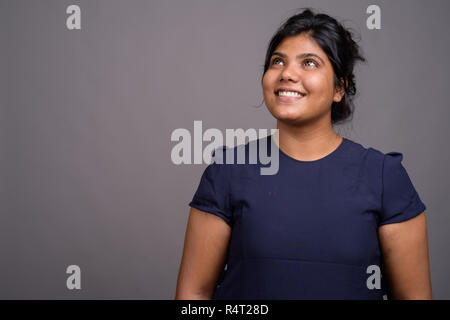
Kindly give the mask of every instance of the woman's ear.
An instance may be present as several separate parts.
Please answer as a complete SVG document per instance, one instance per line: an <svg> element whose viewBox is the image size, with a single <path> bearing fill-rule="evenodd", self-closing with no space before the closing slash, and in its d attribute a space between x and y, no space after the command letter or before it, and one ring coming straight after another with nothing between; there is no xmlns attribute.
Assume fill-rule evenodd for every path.
<svg viewBox="0 0 450 320"><path fill-rule="evenodd" d="M348 84L348 82L346 79L342 78L341 77L340 83L335 87L335 91L333 99L334 102L340 102L342 99L345 93L345 90Z"/></svg>

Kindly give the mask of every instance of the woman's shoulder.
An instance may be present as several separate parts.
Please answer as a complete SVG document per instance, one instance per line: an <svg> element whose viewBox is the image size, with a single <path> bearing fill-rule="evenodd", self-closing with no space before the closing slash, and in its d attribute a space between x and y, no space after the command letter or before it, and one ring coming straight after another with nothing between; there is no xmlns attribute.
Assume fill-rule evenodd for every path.
<svg viewBox="0 0 450 320"><path fill-rule="evenodd" d="M401 163L403 159L403 153L398 151L394 151L384 152L377 148L378 147L368 146L362 143L349 139L347 139L348 145L346 156L348 161L353 163L357 162L364 165L372 171L374 170L379 173L383 171L384 168L389 167L400 167L403 165Z"/></svg>
<svg viewBox="0 0 450 320"><path fill-rule="evenodd" d="M396 151L384 152L377 148L376 147L368 146L362 143L353 140L348 138L346 138L349 147L349 151L355 155L358 155L362 157L368 157L372 158L376 160L383 161L386 157L390 158L394 158L402 160L403 156L403 153Z"/></svg>

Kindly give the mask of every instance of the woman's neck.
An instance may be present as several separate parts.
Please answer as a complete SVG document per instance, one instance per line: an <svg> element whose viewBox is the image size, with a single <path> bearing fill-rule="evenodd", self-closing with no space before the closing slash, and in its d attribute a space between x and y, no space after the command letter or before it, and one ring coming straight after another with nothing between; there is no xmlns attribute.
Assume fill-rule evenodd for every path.
<svg viewBox="0 0 450 320"><path fill-rule="evenodd" d="M292 158L302 161L314 161L322 158L333 152L339 146L343 139L334 131L330 121L324 121L320 124L314 123L314 125L291 125L277 120L278 140L280 150Z"/></svg>

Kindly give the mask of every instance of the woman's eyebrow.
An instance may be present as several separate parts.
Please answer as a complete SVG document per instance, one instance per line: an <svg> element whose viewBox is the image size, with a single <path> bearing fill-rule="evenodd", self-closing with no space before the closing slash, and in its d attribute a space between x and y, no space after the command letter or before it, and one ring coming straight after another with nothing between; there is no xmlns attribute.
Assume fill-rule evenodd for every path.
<svg viewBox="0 0 450 320"><path fill-rule="evenodd" d="M317 55L313 53L303 53L298 55L297 54L296 59L298 59L310 57L315 57L321 61L323 65L325 63L322 58ZM283 53L279 52L274 52L273 55L276 55L285 58L287 57L287 55Z"/></svg>

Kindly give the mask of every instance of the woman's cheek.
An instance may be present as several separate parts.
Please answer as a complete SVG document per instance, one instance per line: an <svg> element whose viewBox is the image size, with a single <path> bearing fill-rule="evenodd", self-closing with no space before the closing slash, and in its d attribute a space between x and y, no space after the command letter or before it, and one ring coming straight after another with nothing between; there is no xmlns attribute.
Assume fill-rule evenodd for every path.
<svg viewBox="0 0 450 320"><path fill-rule="evenodd" d="M315 104L321 109L328 110L332 102L334 93L332 83L329 82L329 78L323 75L318 74L318 75L309 79L308 86L311 87L307 89L311 93L314 98Z"/></svg>
<svg viewBox="0 0 450 320"><path fill-rule="evenodd" d="M268 75L267 78L264 79L263 84L263 92L265 100L274 101L275 99L274 91L276 83L275 78L276 77L271 77L271 75Z"/></svg>
<svg viewBox="0 0 450 320"><path fill-rule="evenodd" d="M276 78L276 74L272 71L274 70L268 70L265 75L263 79L263 87L266 88L273 87L275 84Z"/></svg>
<svg viewBox="0 0 450 320"><path fill-rule="evenodd" d="M304 86L306 91L313 94L314 92L318 92L323 91L324 88L328 87L328 85L326 79L323 75L319 74L313 74L315 75L311 75L304 79Z"/></svg>
<svg viewBox="0 0 450 320"><path fill-rule="evenodd" d="M272 87L271 85L271 81L270 77L266 72L266 74L263 79L263 86L262 84L263 89L263 93L265 97L266 98L270 97L269 96L270 91Z"/></svg>

